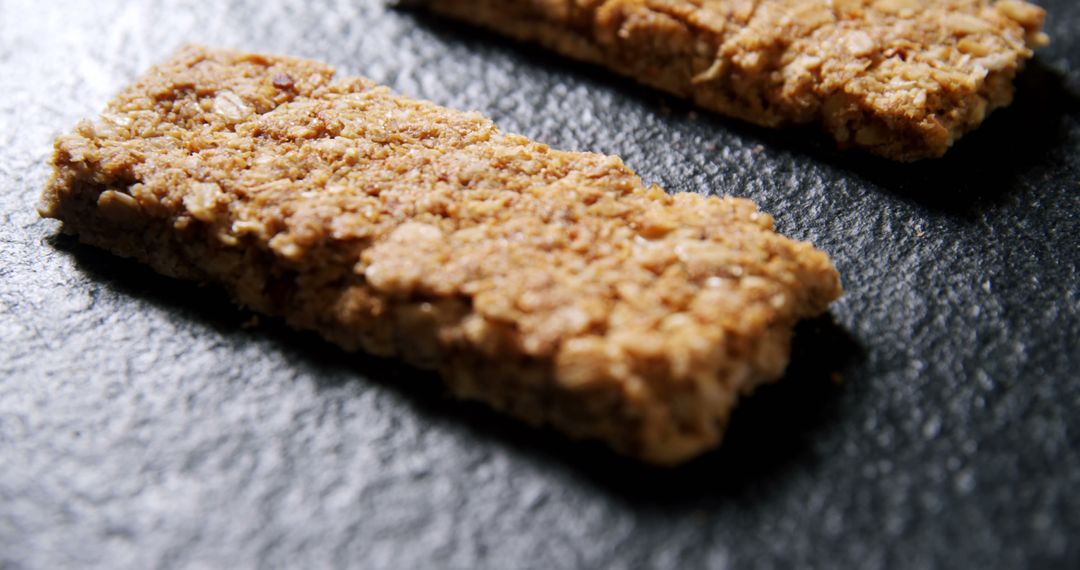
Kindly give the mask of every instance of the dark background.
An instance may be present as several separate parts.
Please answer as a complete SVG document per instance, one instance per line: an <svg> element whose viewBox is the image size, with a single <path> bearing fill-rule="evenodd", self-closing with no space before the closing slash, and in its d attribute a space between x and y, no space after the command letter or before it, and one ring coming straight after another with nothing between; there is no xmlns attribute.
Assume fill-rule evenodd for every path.
<svg viewBox="0 0 1080 570"><path fill-rule="evenodd" d="M0 1L0 568L216 568L1024 568L1080 568L1080 74L1080 7L1072 0L1045 1L1051 44L1020 79L1018 99L939 161L904 166L837 150L814 131L767 131L716 118L607 74L484 34L367 1ZM750 197L776 216L779 230L829 251L843 275L847 293L827 317L799 327L792 367L785 379L744 403L723 449L679 470L658 472L615 457L599 446L571 442L446 398L433 375L342 351L235 308L219 290L169 280L58 235L56 222L39 220L33 209L47 176L52 138L95 113L123 84L186 41L316 58L387 84L399 92L491 116L503 127L559 147L619 154L648 181L676 190Z"/></svg>

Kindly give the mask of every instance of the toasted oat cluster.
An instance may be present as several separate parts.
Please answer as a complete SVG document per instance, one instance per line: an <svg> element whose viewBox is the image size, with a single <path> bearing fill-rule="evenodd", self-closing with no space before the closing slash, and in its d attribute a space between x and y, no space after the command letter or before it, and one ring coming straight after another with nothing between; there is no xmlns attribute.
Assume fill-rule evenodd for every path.
<svg viewBox="0 0 1080 570"><path fill-rule="evenodd" d="M819 123L843 146L859 147L888 158L903 161L942 156L957 138L978 126L991 111L1012 102L1014 77L1035 48L1048 42L1041 30L1045 13L1040 7L1018 0L628 0L425 0L417 2L435 11L523 40L538 42L565 55L609 67L640 82L688 98L705 108L765 126Z"/></svg>
<svg viewBox="0 0 1080 570"><path fill-rule="evenodd" d="M142 261L167 275L221 284L242 304L317 333L347 349L400 357L416 366L438 369L454 395L482 401L528 422L553 426L573 436L603 440L622 453L659 463L681 462L717 445L737 397L783 373L796 320L818 314L841 293L838 275L825 253L772 232L772 220L747 200L667 193L646 185L616 157L557 150L499 130L486 118L394 95L364 78L335 79L332 68L308 61L190 47L150 71L112 101L98 121L83 123L56 142L54 175L44 192L41 211L87 242Z"/></svg>

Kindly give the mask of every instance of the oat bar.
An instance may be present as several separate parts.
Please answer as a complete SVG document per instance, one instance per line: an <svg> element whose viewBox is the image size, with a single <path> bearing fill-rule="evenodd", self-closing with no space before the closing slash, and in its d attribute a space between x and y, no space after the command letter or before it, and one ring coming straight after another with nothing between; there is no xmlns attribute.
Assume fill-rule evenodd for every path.
<svg viewBox="0 0 1080 570"><path fill-rule="evenodd" d="M706 109L766 126L819 123L844 147L855 146L901 162L942 156L957 138L978 126L989 112L1012 102L1014 76L1032 54L1032 49L1048 42L1041 29L1045 13L1040 7L1016 0L657 0L423 0L418 2L434 11L522 40L537 42L567 56L603 65L637 81L690 99Z"/></svg>
<svg viewBox="0 0 1080 570"><path fill-rule="evenodd" d="M41 211L85 242L139 260L170 276L222 284L239 303L263 313L282 316L295 328L313 330L346 349L402 358L413 365L438 370L454 395L483 402L533 424L550 425L574 437L603 440L622 453L660 464L678 463L717 445L737 397L783 374L796 320L821 313L841 292L837 273L825 253L772 232L772 220L747 200L667 193L646 185L616 157L557 150L499 130L486 118L402 97L359 77L335 79L332 68L309 61L189 47L144 75L112 101L98 121L82 123L55 142L54 174L43 194Z"/></svg>

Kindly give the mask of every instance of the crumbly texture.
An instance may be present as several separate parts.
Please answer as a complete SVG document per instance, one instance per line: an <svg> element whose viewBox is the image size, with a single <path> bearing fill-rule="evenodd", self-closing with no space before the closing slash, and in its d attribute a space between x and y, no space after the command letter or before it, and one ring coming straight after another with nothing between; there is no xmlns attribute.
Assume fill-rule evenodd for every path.
<svg viewBox="0 0 1080 570"><path fill-rule="evenodd" d="M792 328L798 319L821 313L841 292L838 275L825 253L772 232L772 220L747 200L667 193L646 185L616 157L557 150L499 130L486 118L394 95L364 78L335 79L332 68L308 61L190 47L150 71L111 102L98 122L85 122L55 142L54 175L43 194L41 214L58 219L85 242L144 261L166 275L222 284L241 304L319 333L344 348L400 358L420 367L438 369L454 395L482 401L529 422L553 426L573 436L603 440L622 453L663 464L679 463L717 445L737 397L782 374L787 362Z"/></svg>
<svg viewBox="0 0 1080 570"><path fill-rule="evenodd" d="M888 158L905 161L942 156L956 139L978 126L989 112L1012 102L1014 76L1036 47L1048 42L1041 30L1045 13L1040 7L1018 0L609 0L421 0L431 10L523 40L537 42L568 56L600 64L638 81L690 99L704 108L766 126L819 123L844 147L856 146Z"/></svg>

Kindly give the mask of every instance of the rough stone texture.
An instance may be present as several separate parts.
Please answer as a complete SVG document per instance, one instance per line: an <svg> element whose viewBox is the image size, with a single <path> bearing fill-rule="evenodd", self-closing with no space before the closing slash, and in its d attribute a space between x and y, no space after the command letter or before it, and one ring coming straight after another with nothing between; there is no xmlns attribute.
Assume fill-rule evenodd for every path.
<svg viewBox="0 0 1080 570"><path fill-rule="evenodd" d="M941 162L904 166L837 153L824 138L780 134L691 113L689 106L537 51L360 0L333 2L98 2L92 12L80 2L0 1L0 361L0 568L362 567L367 568L895 567L1064 568L1080 566L1080 515L1080 274L1080 10L1072 0L1044 1L1052 43L1020 79L1016 102L963 140ZM390 85L399 92L490 115L504 128L556 146L618 154L646 179L669 188L749 197L777 217L779 231L821 246L838 262L848 292L827 318L800 328L789 378L745 402L721 451L674 472L639 469L598 448L523 428L474 406L446 401L433 378L386 362L353 357L270 320L241 329L252 318L207 292L55 236L56 224L38 219L33 207L47 176L51 139L100 107L141 70L187 41L312 57Z"/></svg>

